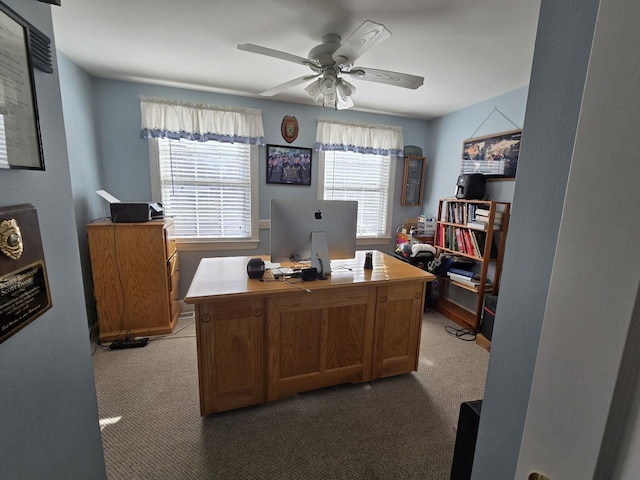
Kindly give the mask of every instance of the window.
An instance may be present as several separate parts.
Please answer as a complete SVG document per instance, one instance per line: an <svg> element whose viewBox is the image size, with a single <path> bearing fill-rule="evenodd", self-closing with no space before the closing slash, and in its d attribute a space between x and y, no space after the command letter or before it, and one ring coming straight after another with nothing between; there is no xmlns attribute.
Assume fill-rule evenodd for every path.
<svg viewBox="0 0 640 480"><path fill-rule="evenodd" d="M151 140L152 177L155 177L154 198L159 198L165 210L165 215L174 218L177 242L197 242L257 240L257 147L239 143L223 143L216 141L201 142L182 139L178 140L161 138Z"/></svg>
<svg viewBox="0 0 640 480"><path fill-rule="evenodd" d="M365 154L348 151L320 151L320 192L321 198L339 200L358 200L358 214L357 237L361 239L374 239L390 237L390 201L393 197L393 172L390 155Z"/></svg>

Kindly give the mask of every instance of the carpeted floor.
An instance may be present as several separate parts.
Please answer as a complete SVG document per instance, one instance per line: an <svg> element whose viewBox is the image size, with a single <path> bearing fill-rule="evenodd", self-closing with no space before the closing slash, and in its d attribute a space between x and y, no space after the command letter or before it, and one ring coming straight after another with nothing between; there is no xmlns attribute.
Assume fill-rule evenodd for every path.
<svg viewBox="0 0 640 480"><path fill-rule="evenodd" d="M94 358L96 385L108 480L159 479L257 480L264 479L399 479L444 480L449 478L460 402L482 399L489 354L473 343L463 341L445 332L445 325L456 326L437 313L424 313L420 360L418 372L356 385L343 385L301 394L276 402L203 417L199 413L195 328L191 317L181 319L174 334L152 341L144 348L124 350L97 349Z"/></svg>

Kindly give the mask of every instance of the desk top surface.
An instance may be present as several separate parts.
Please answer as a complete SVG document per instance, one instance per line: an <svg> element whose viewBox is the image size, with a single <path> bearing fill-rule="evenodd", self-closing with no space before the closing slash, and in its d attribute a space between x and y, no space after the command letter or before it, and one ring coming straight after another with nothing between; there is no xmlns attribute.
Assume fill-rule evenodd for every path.
<svg viewBox="0 0 640 480"><path fill-rule="evenodd" d="M377 251L373 251L373 270L364 270L365 251L358 251L354 259L332 261L332 273L327 280L317 280L303 283L299 278L288 279L286 283L281 280L253 279L248 278L246 266L251 256L207 258L202 259L195 274L185 299L185 303L203 303L216 299L222 299L231 296L241 297L270 294L292 293L300 289L315 291L340 286L371 284L394 283L410 281L420 281L429 282L434 280L435 276L407 263ZM269 256L263 256L264 261ZM283 263L283 268L288 265Z"/></svg>

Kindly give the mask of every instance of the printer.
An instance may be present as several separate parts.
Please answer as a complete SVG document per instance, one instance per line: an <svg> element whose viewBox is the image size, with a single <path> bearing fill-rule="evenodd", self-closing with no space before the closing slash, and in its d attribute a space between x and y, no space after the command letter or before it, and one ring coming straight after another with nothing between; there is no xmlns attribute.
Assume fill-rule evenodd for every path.
<svg viewBox="0 0 640 480"><path fill-rule="evenodd" d="M103 190L97 190L96 193L109 202L110 208L110 218L113 223L141 223L156 219L160 219L164 218L164 212L162 204L158 202L122 202L112 195Z"/></svg>
<svg viewBox="0 0 640 480"><path fill-rule="evenodd" d="M146 222L155 219L161 219L164 215L162 204L158 202L115 202L110 204L110 209L111 221L114 223L131 223Z"/></svg>

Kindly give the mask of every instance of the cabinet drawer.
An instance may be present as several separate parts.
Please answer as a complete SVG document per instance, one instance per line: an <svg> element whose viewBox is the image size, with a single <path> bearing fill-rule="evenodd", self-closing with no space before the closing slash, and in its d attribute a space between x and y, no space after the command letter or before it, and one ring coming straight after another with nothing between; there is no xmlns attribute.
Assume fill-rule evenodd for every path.
<svg viewBox="0 0 640 480"><path fill-rule="evenodd" d="M166 258L170 259L176 252L175 230L173 222L170 222L166 224L164 231L165 238Z"/></svg>

